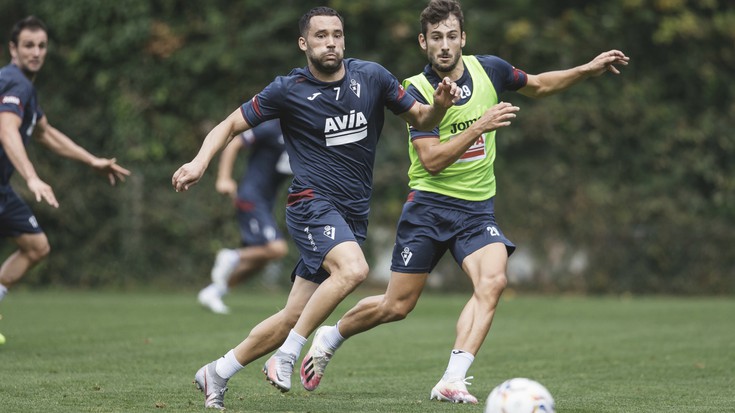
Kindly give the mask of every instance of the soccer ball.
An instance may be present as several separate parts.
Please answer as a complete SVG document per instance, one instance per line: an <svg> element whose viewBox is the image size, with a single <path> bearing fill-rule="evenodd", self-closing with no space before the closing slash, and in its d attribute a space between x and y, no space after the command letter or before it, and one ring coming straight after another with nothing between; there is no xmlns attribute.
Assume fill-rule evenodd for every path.
<svg viewBox="0 0 735 413"><path fill-rule="evenodd" d="M555 413L555 403L551 394L544 386L533 380L525 378L513 378L502 383L493 389L488 397L484 413Z"/></svg>

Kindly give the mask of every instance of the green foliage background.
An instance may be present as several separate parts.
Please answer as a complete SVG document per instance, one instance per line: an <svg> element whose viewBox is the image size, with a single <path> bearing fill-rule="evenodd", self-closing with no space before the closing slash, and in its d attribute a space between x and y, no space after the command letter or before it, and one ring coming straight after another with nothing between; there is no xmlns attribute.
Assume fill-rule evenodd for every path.
<svg viewBox="0 0 735 413"><path fill-rule="evenodd" d="M622 76L607 75L584 83L560 95L536 101L512 93L500 97L523 108L514 125L499 132L497 217L505 232L520 246L518 259L527 262L527 286L547 291L602 292L735 293L735 139L733 132L735 113L735 3L718 0L614 0L605 2L567 1L553 2L464 0L467 54L496 54L529 73L568 68L588 61L601 52L616 47L632 57ZM135 174L121 187L112 189L82 166L56 157L37 146L29 149L43 178L52 184L62 205L57 211L39 204L33 206L52 243L52 256L22 284L33 285L56 283L87 286L190 285L204 282L216 249L238 242L231 204L214 192L211 168L201 183L186 195L173 192L169 180L176 168L192 158L209 129L275 77L306 63L296 45L298 17L317 3L291 0L188 1L0 0L0 29L7 33L15 21L31 13L40 17L50 26L51 45L47 63L35 82L50 122L97 155L114 156ZM346 20L348 56L379 61L401 79L421 70L426 62L417 45L418 16L425 3L405 0L338 0L322 2L341 11ZM400 120L389 115L381 144L376 174L371 230L392 230L406 193L406 135ZM451 278L463 279L451 261L440 267ZM366 245L371 258L387 245ZM22 192L25 184L16 179L15 188ZM9 253L13 246L7 241L1 251ZM6 47L1 60L10 61ZM284 268L296 258L293 252Z"/></svg>

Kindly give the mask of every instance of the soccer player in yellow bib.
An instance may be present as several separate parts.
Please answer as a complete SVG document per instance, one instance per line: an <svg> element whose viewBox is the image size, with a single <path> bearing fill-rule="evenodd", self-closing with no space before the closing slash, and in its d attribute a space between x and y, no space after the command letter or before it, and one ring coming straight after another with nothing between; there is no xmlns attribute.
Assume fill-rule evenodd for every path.
<svg viewBox="0 0 735 413"><path fill-rule="evenodd" d="M302 362L301 373L302 383L307 390L314 390L319 384L330 359L345 339L381 324L403 319L415 307L429 274L447 249L474 284L474 292L459 316L456 328L457 335L444 375L430 393L430 399L460 403L477 403L477 398L468 392L468 370L487 335L500 297L507 283L506 270L507 260L515 247L504 235L495 219L494 211L495 181L494 170L496 130L510 125L520 108L498 100L498 94L504 91L514 91L530 97L543 97L563 90L587 78L597 76L607 71L618 74L617 65L626 65L629 59L621 51L613 50L601 54L586 64L566 70L547 72L536 75L527 74L500 58L492 55L462 56L466 36L463 27L463 13L457 0L432 0L421 14L422 31L417 40L430 61L423 72L404 81L407 92L422 102L431 104L433 91L441 78L448 77L460 88L461 98L447 112L439 126L428 133L409 127L410 192L399 220L391 267L392 275L385 294L363 299L344 315L336 325L320 327L316 332L312 346Z"/></svg>

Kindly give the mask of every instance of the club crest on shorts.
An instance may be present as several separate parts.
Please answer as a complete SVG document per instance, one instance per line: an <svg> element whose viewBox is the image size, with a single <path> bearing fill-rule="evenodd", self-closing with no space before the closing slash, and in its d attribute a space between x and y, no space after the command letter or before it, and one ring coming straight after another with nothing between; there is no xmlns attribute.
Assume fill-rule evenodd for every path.
<svg viewBox="0 0 735 413"><path fill-rule="evenodd" d="M336 228L329 225L328 225L324 227L324 235L329 238L333 240L335 239Z"/></svg>
<svg viewBox="0 0 735 413"><path fill-rule="evenodd" d="M404 247L403 252L402 250L401 254L402 259L403 257L404 265L407 266L412 257L412 253L408 247Z"/></svg>

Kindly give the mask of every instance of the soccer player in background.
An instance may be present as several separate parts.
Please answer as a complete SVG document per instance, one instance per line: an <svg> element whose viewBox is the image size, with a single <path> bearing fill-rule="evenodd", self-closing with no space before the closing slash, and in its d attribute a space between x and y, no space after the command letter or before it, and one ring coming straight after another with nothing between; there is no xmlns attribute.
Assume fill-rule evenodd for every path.
<svg viewBox="0 0 735 413"><path fill-rule="evenodd" d="M404 90L393 75L377 63L344 57L345 41L343 19L334 9L318 6L304 14L299 21L298 47L306 54L307 67L292 70L289 75L278 77L261 92L233 112L207 135L197 155L173 174L172 183L176 191L186 191L199 180L216 152L236 135L269 119L279 118L294 175L287 200L286 219L288 230L300 253L300 258L292 274L293 285L285 307L253 328L245 339L222 357L203 366L195 375L195 383L205 394L205 407L223 408L227 381L246 365L276 349L263 368L268 381L283 392L290 390L292 371L308 336L328 317L337 305L367 277L369 268L360 245L365 240L377 141L383 126L386 107L419 130L432 130L458 97L457 86L445 79L438 83L430 104L420 104Z"/></svg>
<svg viewBox="0 0 735 413"><path fill-rule="evenodd" d="M524 73L498 57L490 55L462 55L466 37L460 3L454 0L432 0L420 15L422 31L418 37L420 47L426 52L429 62L422 73L404 81L408 93L423 103L432 103L431 92L437 83L447 77L456 82L462 97L448 110L439 127L428 133L409 127L410 149L409 194L398 223L391 268L392 274L385 294L362 299L334 325L318 328L312 345L303 360L300 374L303 386L313 391L319 384L327 364L337 349L345 339L384 323L404 319L417 303L428 276L447 249L473 283L474 291L461 313L456 326L457 335L444 375L431 391L430 398L458 403L477 403L477 399L467 391L467 372L487 335L501 294L506 286L506 263L515 247L504 235L494 216L495 179L493 165L496 154L495 129L508 126L517 107L498 101L498 93L513 90L530 97L543 97L563 90L583 80L606 72L619 73L614 65L626 65L629 59L621 51L613 50L601 54L588 63L571 69L533 75Z"/></svg>
<svg viewBox="0 0 735 413"><path fill-rule="evenodd" d="M278 192L286 180L292 174L279 121L276 119L265 122L239 135L228 144L220 156L217 178L215 184L217 192L233 198L236 207L242 246L236 249L221 249L217 254L211 273L212 283L199 292L198 299L200 304L219 314L229 314L229 309L222 300L229 288L249 278L266 266L269 262L283 258L288 252L288 245L277 225L273 212ZM232 171L237 155L242 150L249 150L246 171L239 184L232 178Z"/></svg>
<svg viewBox="0 0 735 413"><path fill-rule="evenodd" d="M6 295L7 289L21 278L25 273L48 255L50 251L48 239L29 206L17 195L10 185L10 179L15 169L20 174L37 202L43 201L56 209L59 205L51 186L38 176L25 148L32 136L45 146L59 155L87 164L95 170L106 175L112 185L130 175L130 171L117 164L115 159L100 158L93 155L50 124L39 104L33 82L44 63L48 45L48 36L45 24L38 17L30 16L15 24L11 32L9 46L12 61L0 70L0 236L12 238L19 248L5 260L0 268L0 301Z"/></svg>

